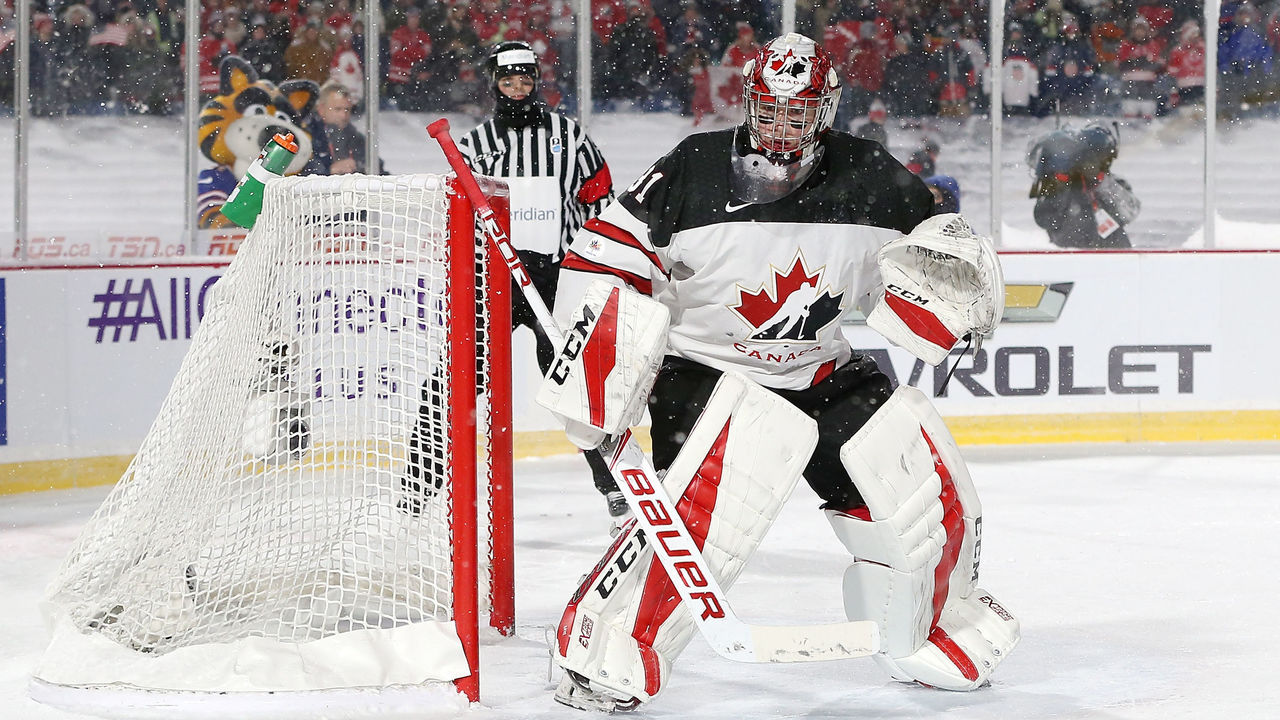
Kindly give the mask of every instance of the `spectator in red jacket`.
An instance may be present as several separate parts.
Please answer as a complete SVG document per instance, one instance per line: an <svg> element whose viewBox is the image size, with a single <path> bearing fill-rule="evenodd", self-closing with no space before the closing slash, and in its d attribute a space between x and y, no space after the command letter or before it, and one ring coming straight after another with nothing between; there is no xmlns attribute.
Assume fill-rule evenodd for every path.
<svg viewBox="0 0 1280 720"><path fill-rule="evenodd" d="M878 96L883 86L885 67L885 53L882 45L874 36L868 36L864 34L852 48L845 71L845 78L850 88L857 88L859 93L866 95L868 108L871 97ZM864 31L872 28L871 23L863 23Z"/></svg>
<svg viewBox="0 0 1280 720"><path fill-rule="evenodd" d="M850 85L847 74L853 49L859 38L861 22L849 20L839 20L828 25L822 32L821 44L828 54L834 67L841 77L843 86L836 115L834 121L834 127L844 130L849 128L854 116L864 113L869 100Z"/></svg>
<svg viewBox="0 0 1280 720"><path fill-rule="evenodd" d="M839 68L846 64L849 56L855 44L859 40L861 23L856 21L842 20L828 26L823 30L821 39L822 45L830 57L834 66Z"/></svg>
<svg viewBox="0 0 1280 720"><path fill-rule="evenodd" d="M217 94L219 89L219 79L218 66L222 59L228 55L235 54L237 50L236 46L224 38L225 24L220 18L216 18L198 42L197 51L199 59L199 79L202 102ZM185 52L181 57L185 60Z"/></svg>
<svg viewBox="0 0 1280 720"><path fill-rule="evenodd" d="M481 0L471 7L470 14L473 29L484 45L493 44L504 40L509 25L500 0Z"/></svg>
<svg viewBox="0 0 1280 720"><path fill-rule="evenodd" d="M351 10L349 0L334 0L333 4L333 8L324 22L327 27L336 37L341 38L342 32L344 28L350 32L355 18Z"/></svg>
<svg viewBox="0 0 1280 720"><path fill-rule="evenodd" d="M712 98L712 83L709 58L705 49L695 47L683 56L680 66L688 78L689 94L687 111L694 116L693 126L697 126L701 124L705 116L713 114L715 110Z"/></svg>
<svg viewBox="0 0 1280 720"><path fill-rule="evenodd" d="M746 62L758 55L759 49L754 30L748 22L737 22L737 34L735 40L726 50L721 60L721 65L740 68L745 66ZM733 102L739 102L741 93L739 88L734 94L737 99Z"/></svg>
<svg viewBox="0 0 1280 720"><path fill-rule="evenodd" d="M627 20L628 15L625 3L621 0L599 0L592 3L592 28L594 34L602 44L606 45L610 44L613 31L618 26Z"/></svg>
<svg viewBox="0 0 1280 720"><path fill-rule="evenodd" d="M1159 99L1158 83L1166 71L1166 45L1163 39L1154 35L1148 22L1142 15L1133 18L1129 36L1121 44L1117 57L1122 87L1121 110L1125 117L1149 119L1155 115Z"/></svg>
<svg viewBox="0 0 1280 720"><path fill-rule="evenodd" d="M722 67L739 69L758 54L760 45L756 42L756 34L751 25L743 20L736 24L737 30L735 40L726 49L720 61ZM722 106L737 106L741 101L741 82L736 74L734 81L712 83L716 86L713 91Z"/></svg>
<svg viewBox="0 0 1280 720"><path fill-rule="evenodd" d="M1179 44L1170 51L1168 64L1169 72L1175 81L1177 105L1184 108L1190 105L1203 104L1206 66L1205 51L1205 43L1198 23L1194 20L1186 20L1180 30Z"/></svg>
<svg viewBox="0 0 1280 720"><path fill-rule="evenodd" d="M409 7L405 14L405 24L397 29L391 34L390 47L390 66L387 79L388 94L403 109L421 109L421 99L418 92L425 79L418 76L425 71L421 64L431 55L432 43L430 35L420 27L420 12L417 7Z"/></svg>

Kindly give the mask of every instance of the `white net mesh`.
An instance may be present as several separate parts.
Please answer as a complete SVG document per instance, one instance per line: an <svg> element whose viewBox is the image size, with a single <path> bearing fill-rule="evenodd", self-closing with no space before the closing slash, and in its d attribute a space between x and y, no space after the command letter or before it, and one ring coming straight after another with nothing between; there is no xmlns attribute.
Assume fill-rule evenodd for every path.
<svg viewBox="0 0 1280 720"><path fill-rule="evenodd" d="M291 178L269 184L263 214L206 305L201 326L152 428L124 476L88 524L50 588L51 606L82 634L100 636L131 650L158 656L183 648L257 638L287 643L306 643L349 631L392 628L423 621L454 619L450 522L452 452L447 421L452 403L467 402L473 390L448 381L448 336L453 313L483 312L483 304L452 299L447 269L448 205L442 180L435 176Z"/></svg>

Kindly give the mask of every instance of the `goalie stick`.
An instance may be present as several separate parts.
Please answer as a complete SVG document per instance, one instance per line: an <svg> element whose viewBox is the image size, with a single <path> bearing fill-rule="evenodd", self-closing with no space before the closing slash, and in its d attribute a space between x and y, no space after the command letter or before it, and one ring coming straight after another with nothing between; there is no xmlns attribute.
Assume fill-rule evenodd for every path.
<svg viewBox="0 0 1280 720"><path fill-rule="evenodd" d="M876 622L862 621L796 626L748 625L737 616L651 464L629 430L609 438L599 447L640 528L651 538L661 537L664 541L651 543L654 553L671 580L700 633L720 656L740 662L801 662L844 659L872 655L879 651L879 634ZM495 244L547 336L559 347L562 335L505 232L497 222L492 209L450 135L448 120L443 118L430 124L426 130L439 144L461 188L476 210L484 234Z"/></svg>

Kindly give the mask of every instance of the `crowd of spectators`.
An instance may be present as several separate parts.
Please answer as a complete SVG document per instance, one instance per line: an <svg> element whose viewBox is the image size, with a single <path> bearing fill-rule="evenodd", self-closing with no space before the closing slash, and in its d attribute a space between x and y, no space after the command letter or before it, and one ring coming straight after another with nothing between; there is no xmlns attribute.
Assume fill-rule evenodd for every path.
<svg viewBox="0 0 1280 720"><path fill-rule="evenodd" d="M1016 0L1009 10L1002 74L1006 111L1013 113L1089 115L1100 113L1147 119L1185 107L1200 107L1204 97L1206 64L1202 3L1179 0L1122 2L1118 0ZM1276 99L1276 77L1272 71L1272 57L1280 45L1280 3L1273 0L1256 4L1248 0L1229 0L1222 4L1217 26L1220 111L1226 118L1272 108Z"/></svg>
<svg viewBox="0 0 1280 720"><path fill-rule="evenodd" d="M845 128L880 101L892 117L961 116L988 110L992 78L1001 80L1006 113L1156 116L1203 100L1205 54L1200 0L1011 0L1007 10L1003 61L996 73L990 70L986 3L982 0L800 0L796 28L820 40L833 57L846 85L837 122ZM761 41L778 33L778 0L593 0L591 26L593 100L604 106L684 112L698 118L736 100L734 88L712 81L746 62ZM576 0L381 0L378 79L387 108L483 113L488 93L479 69L486 48L503 39L530 42L543 58L542 95L550 104L575 111ZM182 107L185 18L183 0L32 0L31 67L32 109L38 115L117 112L166 114ZM359 0L202 0L198 54L201 98L216 93L218 62L230 52L244 57L268 80L304 78L345 87L359 112L363 105L365 28ZM1280 0L1225 0L1217 28L1223 113L1229 117L1278 105L1273 55L1280 47ZM13 0L0 0L0 103L11 103L14 55Z"/></svg>
<svg viewBox="0 0 1280 720"><path fill-rule="evenodd" d="M1205 47L1202 30L1203 4L1200 0L1012 0L1006 9L1002 63L992 72L986 4L965 0L828 0L815 6L811 21L845 73L845 116L865 114L873 98L883 98L891 115L912 117L928 115L959 116L988 111L991 84L996 77L1001 83L1004 111L1013 114L1109 115L1148 118L1202 103L1205 83ZM1272 56L1280 46L1280 0L1222 2L1218 28L1221 113L1229 117L1259 110L1274 110L1277 78L1272 74Z"/></svg>

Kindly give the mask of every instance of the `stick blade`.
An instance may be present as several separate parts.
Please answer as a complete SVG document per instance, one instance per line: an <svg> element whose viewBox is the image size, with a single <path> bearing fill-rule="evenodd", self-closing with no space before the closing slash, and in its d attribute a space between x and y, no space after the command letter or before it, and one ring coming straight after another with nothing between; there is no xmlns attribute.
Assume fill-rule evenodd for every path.
<svg viewBox="0 0 1280 720"><path fill-rule="evenodd" d="M877 624L869 620L819 625L793 626L750 626L754 662L770 662L783 663L828 661L870 656L880 651L880 638Z"/></svg>

